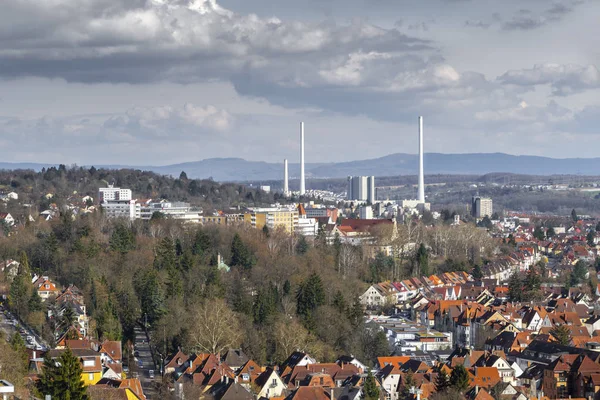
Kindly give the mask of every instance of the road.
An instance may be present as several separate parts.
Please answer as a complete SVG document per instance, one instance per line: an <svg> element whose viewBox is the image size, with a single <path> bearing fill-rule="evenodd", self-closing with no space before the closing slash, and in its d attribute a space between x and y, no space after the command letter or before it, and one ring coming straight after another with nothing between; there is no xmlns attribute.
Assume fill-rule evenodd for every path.
<svg viewBox="0 0 600 400"><path fill-rule="evenodd" d="M34 331L24 324L18 321L16 317L14 316L3 307L0 311L0 328L4 333L6 338L9 339L18 329L27 347L32 349L44 351L48 349L47 345ZM28 341L26 337L32 337L33 341Z"/></svg>
<svg viewBox="0 0 600 400"><path fill-rule="evenodd" d="M148 371L153 370L155 374L155 377L159 377L159 372L154 364L147 337L141 327L135 327L135 359L138 364L137 369L142 386L147 399L151 399L156 398L157 393L154 380L150 379ZM134 371L133 370L130 366L130 371Z"/></svg>

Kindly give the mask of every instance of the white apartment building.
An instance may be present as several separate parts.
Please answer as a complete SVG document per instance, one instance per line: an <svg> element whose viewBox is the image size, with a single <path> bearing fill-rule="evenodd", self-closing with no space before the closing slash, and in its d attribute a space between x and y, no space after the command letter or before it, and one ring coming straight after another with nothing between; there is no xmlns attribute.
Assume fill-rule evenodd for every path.
<svg viewBox="0 0 600 400"><path fill-rule="evenodd" d="M127 201L132 200L132 191L129 189L125 189L113 187L113 185L110 185L106 188L99 188L99 202L102 203L112 201Z"/></svg>

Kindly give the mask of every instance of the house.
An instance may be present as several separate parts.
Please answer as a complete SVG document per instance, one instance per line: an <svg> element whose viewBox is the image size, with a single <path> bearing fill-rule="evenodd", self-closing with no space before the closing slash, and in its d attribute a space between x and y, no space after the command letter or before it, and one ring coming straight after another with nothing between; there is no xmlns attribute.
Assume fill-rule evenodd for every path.
<svg viewBox="0 0 600 400"><path fill-rule="evenodd" d="M329 390L323 387L319 387L301 386L284 399L287 400L331 400Z"/></svg>
<svg viewBox="0 0 600 400"><path fill-rule="evenodd" d="M57 288L55 284L46 276L42 276L33 283L35 288L37 288L38 294L44 301L51 297L57 296L61 292Z"/></svg>
<svg viewBox="0 0 600 400"><path fill-rule="evenodd" d="M0 221L5 224L5 225L10 227L14 225L15 224L15 220L14 219L11 215L10 213L0 213Z"/></svg>
<svg viewBox="0 0 600 400"><path fill-rule="evenodd" d="M18 272L20 264L19 262L11 259L7 259L9 260L2 261L0 264L0 272L3 272L7 277L10 280L14 279Z"/></svg>
<svg viewBox="0 0 600 400"><path fill-rule="evenodd" d="M399 400L399 387L403 374L400 368L390 364L385 367L378 372L377 377L381 384L381 388L385 399L388 400Z"/></svg>
<svg viewBox="0 0 600 400"><path fill-rule="evenodd" d="M287 387L281 378L276 371L272 368L267 368L254 380L254 384L257 389L257 395L258 399L265 398L269 399L275 397L279 397L283 394Z"/></svg>
<svg viewBox="0 0 600 400"><path fill-rule="evenodd" d="M81 378L85 386L89 386L94 385L100 381L103 373L100 354L94 350L88 349L71 349L74 356L78 358L83 368ZM55 349L48 352L48 356L52 359L57 359L67 350L59 350Z"/></svg>
<svg viewBox="0 0 600 400"><path fill-rule="evenodd" d="M226 363L228 366L234 370L238 370L247 363L249 359L245 353L240 349L229 349L222 358L222 361Z"/></svg>
<svg viewBox="0 0 600 400"><path fill-rule="evenodd" d="M187 362L190 357L184 353L179 349L177 353L166 360L164 368L165 374L169 374L175 372L176 369L180 368L183 364Z"/></svg>
<svg viewBox="0 0 600 400"><path fill-rule="evenodd" d="M141 383L138 378L130 379L115 379L103 378L95 385L87 387L87 390L90 400L104 400L108 399L129 400L146 400L146 396L144 395Z"/></svg>

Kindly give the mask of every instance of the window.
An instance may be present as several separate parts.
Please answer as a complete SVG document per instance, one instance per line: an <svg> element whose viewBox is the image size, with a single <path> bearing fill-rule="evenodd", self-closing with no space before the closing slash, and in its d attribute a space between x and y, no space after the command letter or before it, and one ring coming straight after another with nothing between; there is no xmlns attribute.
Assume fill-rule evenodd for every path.
<svg viewBox="0 0 600 400"><path fill-rule="evenodd" d="M89 373L88 375L88 379L89 381L93 381L94 379L94 375L93 373Z"/></svg>

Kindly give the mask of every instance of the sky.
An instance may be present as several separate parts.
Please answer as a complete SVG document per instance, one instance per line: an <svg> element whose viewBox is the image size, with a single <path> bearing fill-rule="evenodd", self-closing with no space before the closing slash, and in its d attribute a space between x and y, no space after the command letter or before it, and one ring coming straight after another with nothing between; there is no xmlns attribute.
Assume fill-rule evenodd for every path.
<svg viewBox="0 0 600 400"><path fill-rule="evenodd" d="M446 153L499 152L556 157L596 157L600 135L600 23L600 0L281 0L6 0L0 14L0 139L4 161L79 164L163 165L219 157L235 157L268 162L299 161L299 121L305 121L306 162L349 161L417 151L417 117L423 115L425 123L425 151Z"/></svg>

